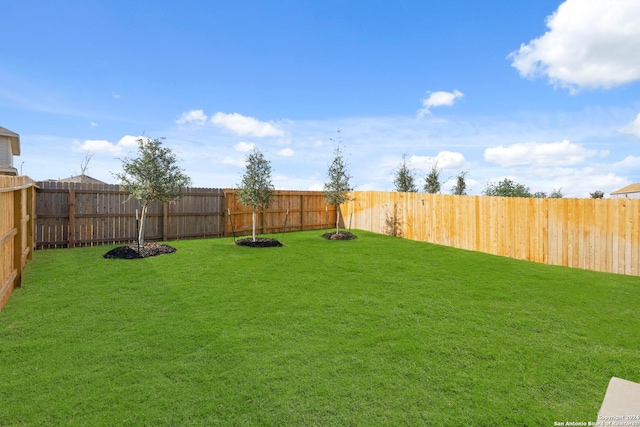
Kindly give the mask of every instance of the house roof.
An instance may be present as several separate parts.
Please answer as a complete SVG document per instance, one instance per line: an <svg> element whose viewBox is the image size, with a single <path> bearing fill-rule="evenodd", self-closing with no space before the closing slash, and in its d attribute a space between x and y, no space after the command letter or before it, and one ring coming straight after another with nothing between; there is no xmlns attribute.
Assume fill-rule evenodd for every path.
<svg viewBox="0 0 640 427"><path fill-rule="evenodd" d="M82 174L84 175L80 175L69 177L69 178L53 180L53 179L47 181L56 182L61 182L78 183L101 184L107 184L104 182L89 176Z"/></svg>
<svg viewBox="0 0 640 427"><path fill-rule="evenodd" d="M13 155L20 155L20 138L18 134L0 126L0 136L8 137L9 138L11 142L11 146Z"/></svg>
<svg viewBox="0 0 640 427"><path fill-rule="evenodd" d="M18 175L17 169L12 166L4 164L5 163L0 163L0 175L14 175L12 176Z"/></svg>
<svg viewBox="0 0 640 427"><path fill-rule="evenodd" d="M640 192L640 183L635 183L630 185L629 185L618 190L612 192L611 194L624 194L631 193Z"/></svg>

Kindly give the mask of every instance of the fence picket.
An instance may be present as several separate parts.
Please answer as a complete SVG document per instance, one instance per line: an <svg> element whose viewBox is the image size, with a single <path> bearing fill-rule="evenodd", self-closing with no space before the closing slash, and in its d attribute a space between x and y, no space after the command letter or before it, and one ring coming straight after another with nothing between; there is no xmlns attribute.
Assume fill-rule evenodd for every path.
<svg viewBox="0 0 640 427"><path fill-rule="evenodd" d="M401 210L396 214L400 221L397 232L406 238L548 264L630 275L640 275L640 199L540 199L475 196L458 196L435 194L405 194L362 191L352 193L356 201L342 207L353 212L353 228L386 234L385 216L395 204Z"/></svg>
<svg viewBox="0 0 640 427"><path fill-rule="evenodd" d="M32 259L34 246L33 235L35 212L34 200L35 194L34 188L35 183L26 176L0 176L0 311L4 305L14 289L22 285L22 272L28 259Z"/></svg>
<svg viewBox="0 0 640 427"><path fill-rule="evenodd" d="M37 194L37 208L36 244L38 248L53 248L75 246L130 243L136 240L135 225L135 209L141 209L137 201L128 197L117 185L40 182ZM232 234L226 229L225 206L230 206L236 233L251 234L251 208L237 203L234 190L188 188L181 199L165 207L158 203L151 203L149 207L145 237L148 241L206 237L219 237ZM259 217L259 231L264 233L281 232L287 209L291 211L286 230L313 229L325 229L325 211L332 214L331 222L335 223L335 207L326 208L321 192L277 191L270 209Z"/></svg>

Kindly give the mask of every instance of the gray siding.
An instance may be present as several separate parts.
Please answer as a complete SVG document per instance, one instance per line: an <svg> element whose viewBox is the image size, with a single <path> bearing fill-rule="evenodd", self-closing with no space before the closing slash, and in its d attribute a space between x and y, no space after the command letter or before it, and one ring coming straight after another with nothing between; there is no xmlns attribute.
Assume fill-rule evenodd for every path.
<svg viewBox="0 0 640 427"><path fill-rule="evenodd" d="M0 163L8 165L13 166L13 158L10 146L10 140L5 137L0 137Z"/></svg>

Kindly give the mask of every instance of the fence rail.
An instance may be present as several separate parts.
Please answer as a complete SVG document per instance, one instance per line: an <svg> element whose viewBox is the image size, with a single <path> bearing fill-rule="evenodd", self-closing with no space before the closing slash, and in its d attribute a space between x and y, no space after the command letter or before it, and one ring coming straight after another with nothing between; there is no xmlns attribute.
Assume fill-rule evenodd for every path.
<svg viewBox="0 0 640 427"><path fill-rule="evenodd" d="M260 210L257 222L257 231L261 233L270 233L288 231L314 230L327 228L336 223L336 211L335 206L326 206L322 192L306 191L291 191L281 190L276 192L271 201L269 208L264 211ZM227 230L227 235L234 231L236 235L243 235L250 234L252 230L252 208L240 204L233 190L225 190L226 208L230 214L230 224L232 228Z"/></svg>
<svg viewBox="0 0 640 427"><path fill-rule="evenodd" d="M8 299L14 288L22 286L22 272L27 261L33 257L34 239L34 213L35 199L34 182L25 176L12 177L6 176L0 176L0 311Z"/></svg>
<svg viewBox="0 0 640 427"><path fill-rule="evenodd" d="M137 200L131 198L116 185L75 183L39 182L36 198L36 248L55 248L130 243L136 240L136 209L141 209ZM217 237L250 234L252 227L252 208L238 203L234 190L198 188L185 189L184 196L172 204L150 203L145 228L145 239L151 241L209 237ZM319 229L336 220L335 208L325 206L321 192L277 191L268 210L260 211L258 229L260 233L282 232L286 220L286 231Z"/></svg>
<svg viewBox="0 0 640 427"><path fill-rule="evenodd" d="M352 201L342 206L342 212L353 217L353 228L400 236L406 238L541 263L630 275L640 275L640 199L551 199L440 195L412 193L354 192Z"/></svg>

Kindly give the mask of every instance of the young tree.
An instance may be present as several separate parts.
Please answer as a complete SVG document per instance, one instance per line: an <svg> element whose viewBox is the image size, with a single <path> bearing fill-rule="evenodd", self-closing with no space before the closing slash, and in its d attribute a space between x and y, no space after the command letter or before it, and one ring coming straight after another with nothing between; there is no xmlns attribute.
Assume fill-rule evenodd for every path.
<svg viewBox="0 0 640 427"><path fill-rule="evenodd" d="M452 194L457 195L466 195L466 181L465 179L468 173L469 172L463 171L456 178L456 184L452 189Z"/></svg>
<svg viewBox="0 0 640 427"><path fill-rule="evenodd" d="M594 199L600 199L604 198L604 192L600 191L601 190L597 190L591 193L590 192L590 197Z"/></svg>
<svg viewBox="0 0 640 427"><path fill-rule="evenodd" d="M563 198L564 196L564 194L562 192L562 188L558 189L554 189L549 195L549 198Z"/></svg>
<svg viewBox="0 0 640 427"><path fill-rule="evenodd" d="M81 163L80 166L80 175L82 176L86 175L86 171L88 170L89 166L89 164L94 154L88 151L87 152L84 158Z"/></svg>
<svg viewBox="0 0 640 427"><path fill-rule="evenodd" d="M256 242L256 215L258 207L268 208L275 189L271 182L271 168L270 163L258 149L254 148L246 157L246 167L238 193L238 199L241 204L253 207L252 218L252 240Z"/></svg>
<svg viewBox="0 0 640 427"><path fill-rule="evenodd" d="M402 163L398 167L395 173L394 180L394 190L397 192L417 192L418 189L415 183L415 171L409 168L407 164L407 156L405 153L402 158Z"/></svg>
<svg viewBox="0 0 640 427"><path fill-rule="evenodd" d="M177 158L170 149L162 146L163 137L158 139L144 138L138 138L138 157L122 159L123 172L113 174L119 181L122 188L129 193L131 197L139 200L142 206L138 241L140 246L144 245L144 236L146 219L149 202L154 201L164 203L176 200L182 195L183 189L191 184L191 180L177 165Z"/></svg>
<svg viewBox="0 0 640 427"><path fill-rule="evenodd" d="M432 166L431 170L425 179L425 183L424 188L425 192L433 194L439 193L441 188L440 177L441 169L438 169L436 161Z"/></svg>
<svg viewBox="0 0 640 427"><path fill-rule="evenodd" d="M528 187L521 184L516 183L508 178L506 178L497 184L493 183L488 184L483 192L486 196L509 197L533 197L533 195Z"/></svg>
<svg viewBox="0 0 640 427"><path fill-rule="evenodd" d="M350 184L351 177L348 171L347 165L343 157L342 148L339 142L334 149L334 158L327 172L327 182L325 182L323 192L325 202L336 207L337 216L336 225L336 234L340 233L339 232L340 214L339 205L349 200L349 194L353 189Z"/></svg>
<svg viewBox="0 0 640 427"><path fill-rule="evenodd" d="M547 194L546 192L538 191L532 194L530 197L537 198L563 198L564 196L562 192L562 188L558 189L554 189L551 193ZM519 197L529 197L527 196L516 196Z"/></svg>

